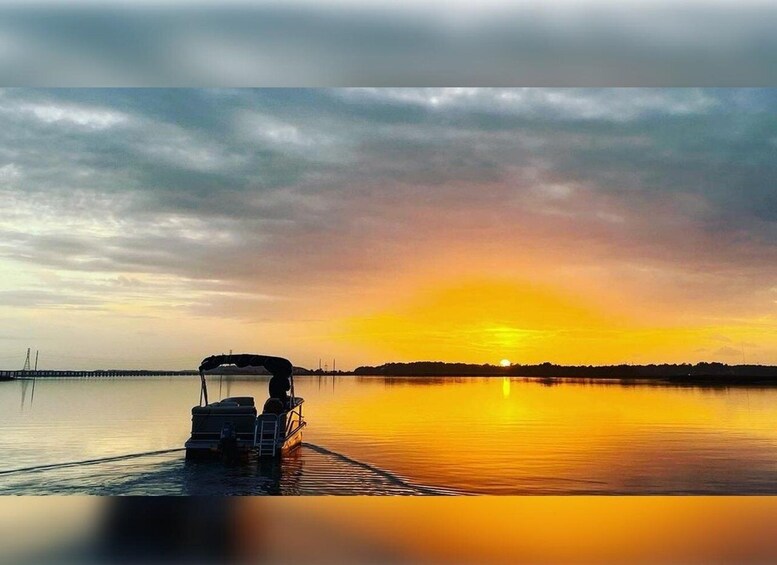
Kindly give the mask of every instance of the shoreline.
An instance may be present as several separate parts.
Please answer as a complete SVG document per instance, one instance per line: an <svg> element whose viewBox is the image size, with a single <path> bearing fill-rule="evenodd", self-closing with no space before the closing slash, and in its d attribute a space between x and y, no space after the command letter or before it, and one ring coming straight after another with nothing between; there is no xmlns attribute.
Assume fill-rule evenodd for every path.
<svg viewBox="0 0 777 565"><path fill-rule="evenodd" d="M689 375L676 375L656 377L639 376L587 375L564 374L560 375L494 374L457 374L453 372L444 374L394 374L339 372L335 374L300 373L296 377L336 377L381 378L391 381L435 379L502 378L539 382L550 386L565 383L592 383L626 385L691 386L706 388L752 387L777 387L777 377L756 375L715 375L711 374ZM40 372L4 371L0 378L0 382L41 379L126 379L152 377L191 377L199 375L196 371L144 371L111 372L105 371L52 371ZM209 377L224 376L246 379L269 376L264 374L255 374L223 372L208 374ZM7 373L19 373L8 377Z"/></svg>

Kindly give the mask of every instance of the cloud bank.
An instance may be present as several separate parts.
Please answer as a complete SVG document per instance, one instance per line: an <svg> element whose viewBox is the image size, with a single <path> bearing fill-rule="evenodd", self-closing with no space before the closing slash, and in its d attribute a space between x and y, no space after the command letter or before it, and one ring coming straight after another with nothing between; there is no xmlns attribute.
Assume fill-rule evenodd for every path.
<svg viewBox="0 0 777 565"><path fill-rule="evenodd" d="M447 281L494 278L549 284L615 316L654 321L660 325L759 326L763 337L773 330L777 282L777 163L777 91L753 89L424 89L246 90L40 90L8 89L0 92L0 255L6 276L0 286L0 306L32 331L40 323L33 311L173 319L179 317L295 324L292 334L331 349L335 321L406 303L417 289L443 285ZM278 346L312 357L319 354L283 341L271 327ZM763 359L777 362L776 352L762 351Z"/></svg>

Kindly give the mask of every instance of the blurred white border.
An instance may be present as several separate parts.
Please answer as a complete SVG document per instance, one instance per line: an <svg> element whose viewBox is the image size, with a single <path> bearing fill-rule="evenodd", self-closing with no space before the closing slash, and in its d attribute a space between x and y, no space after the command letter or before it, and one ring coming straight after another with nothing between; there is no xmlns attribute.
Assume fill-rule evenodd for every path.
<svg viewBox="0 0 777 565"><path fill-rule="evenodd" d="M410 1L302 0L263 2L150 1L120 2L51 0L26 2L0 2L0 84L10 86L494 86L763 86L777 83L777 3L691 0L684 2L605 1L497 2Z"/></svg>

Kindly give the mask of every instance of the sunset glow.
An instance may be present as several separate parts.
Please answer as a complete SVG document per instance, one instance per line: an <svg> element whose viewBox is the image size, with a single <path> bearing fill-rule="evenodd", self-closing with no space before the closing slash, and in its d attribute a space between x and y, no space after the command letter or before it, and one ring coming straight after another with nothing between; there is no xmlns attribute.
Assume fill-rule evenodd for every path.
<svg viewBox="0 0 777 565"><path fill-rule="evenodd" d="M40 348L42 366L190 368L206 353L232 350L261 351L287 356L302 366L316 367L319 358L336 358L338 367L416 360L587 364L719 361L731 363L777 363L777 247L775 243L774 152L776 95L770 90L658 90L428 89L182 91L126 90L43 91L10 89L0 92L0 203L6 212L0 220L0 314L14 333L0 336L0 358L10 368L20 364L26 347Z"/></svg>

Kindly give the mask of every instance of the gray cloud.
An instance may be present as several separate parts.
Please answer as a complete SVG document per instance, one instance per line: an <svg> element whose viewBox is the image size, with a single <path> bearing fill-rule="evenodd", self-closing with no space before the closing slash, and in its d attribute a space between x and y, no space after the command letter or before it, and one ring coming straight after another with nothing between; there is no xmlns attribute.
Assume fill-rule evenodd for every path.
<svg viewBox="0 0 777 565"><path fill-rule="evenodd" d="M472 238L553 247L586 244L591 253L624 266L637 262L671 271L666 282L691 293L702 284L725 296L745 292L749 285L774 286L777 203L774 190L777 93L770 90L348 90L8 90L0 94L0 200L6 213L0 223L0 256L35 267L109 276L175 276L201 293L178 304L203 311L260 310L269 306L257 295L280 298L311 281L334 287L357 276L378 276L427 247L440 246L447 235L458 240ZM44 307L55 300L47 294L26 297ZM168 280L147 293L181 288ZM90 297L106 297L106 288L88 287Z"/></svg>
<svg viewBox="0 0 777 565"><path fill-rule="evenodd" d="M18 291L0 291L0 305L30 309L43 308L50 308L63 309L74 308L82 310L87 309L94 310L99 309L99 300L90 297L71 295L56 291L34 290L20 290Z"/></svg>
<svg viewBox="0 0 777 565"><path fill-rule="evenodd" d="M713 354L724 358L728 358L735 357L741 359L743 355L742 349L737 349L733 347L729 346L725 346L714 350Z"/></svg>

